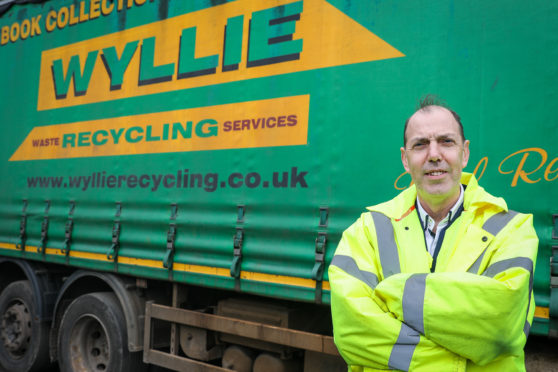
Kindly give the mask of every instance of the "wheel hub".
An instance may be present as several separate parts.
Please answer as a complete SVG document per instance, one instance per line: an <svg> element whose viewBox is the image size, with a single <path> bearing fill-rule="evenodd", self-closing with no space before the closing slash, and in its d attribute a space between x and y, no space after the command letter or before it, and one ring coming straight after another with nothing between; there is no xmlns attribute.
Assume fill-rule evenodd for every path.
<svg viewBox="0 0 558 372"><path fill-rule="evenodd" d="M24 303L18 302L6 309L2 317L2 325L0 333L0 338L2 339L4 347L12 354L15 356L22 356L27 350L29 346L31 335L31 317L27 307Z"/></svg>
<svg viewBox="0 0 558 372"><path fill-rule="evenodd" d="M93 317L84 317L76 323L71 333L70 346L72 363L75 370L93 371L97 372L106 371L110 360L110 347L105 330L97 319Z"/></svg>

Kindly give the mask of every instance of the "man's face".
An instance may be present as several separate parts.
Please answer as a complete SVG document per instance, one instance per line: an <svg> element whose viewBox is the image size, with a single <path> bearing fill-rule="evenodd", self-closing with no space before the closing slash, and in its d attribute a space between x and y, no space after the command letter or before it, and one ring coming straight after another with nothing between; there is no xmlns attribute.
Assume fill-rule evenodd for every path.
<svg viewBox="0 0 558 372"><path fill-rule="evenodd" d="M401 156L404 167L411 176L421 200L429 204L435 204L458 197L462 170L467 164L469 156L469 141L463 141L458 124L451 113L444 108L436 106L430 106L427 111L421 110L415 113L409 120L406 133L407 140L405 148L401 148Z"/></svg>

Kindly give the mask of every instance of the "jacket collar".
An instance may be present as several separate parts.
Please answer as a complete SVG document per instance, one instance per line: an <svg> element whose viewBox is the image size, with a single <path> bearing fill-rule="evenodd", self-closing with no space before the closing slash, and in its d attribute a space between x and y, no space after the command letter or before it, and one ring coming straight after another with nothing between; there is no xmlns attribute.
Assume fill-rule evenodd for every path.
<svg viewBox="0 0 558 372"><path fill-rule="evenodd" d="M496 208L504 211L508 210L506 203L502 198L493 196L485 191L478 183L474 175L470 173L462 172L461 183L466 186L463 205L465 211L472 210L489 205L495 206ZM415 185L413 184L394 198L386 202L366 208L370 211L374 211L382 213L392 219L400 220L408 215L414 210L417 194Z"/></svg>

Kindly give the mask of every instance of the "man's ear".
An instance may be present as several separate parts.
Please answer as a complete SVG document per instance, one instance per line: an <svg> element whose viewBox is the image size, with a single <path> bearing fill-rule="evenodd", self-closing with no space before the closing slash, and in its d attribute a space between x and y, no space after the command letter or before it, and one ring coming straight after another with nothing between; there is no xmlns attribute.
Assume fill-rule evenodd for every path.
<svg viewBox="0 0 558 372"><path fill-rule="evenodd" d="M465 139L463 146L463 155L462 164L462 168L465 168L468 162L469 158L469 153L470 155L469 148L470 141Z"/></svg>
<svg viewBox="0 0 558 372"><path fill-rule="evenodd" d="M405 150L402 146L400 149L401 153L401 160L404 167L407 172L409 172L408 162L407 159Z"/></svg>

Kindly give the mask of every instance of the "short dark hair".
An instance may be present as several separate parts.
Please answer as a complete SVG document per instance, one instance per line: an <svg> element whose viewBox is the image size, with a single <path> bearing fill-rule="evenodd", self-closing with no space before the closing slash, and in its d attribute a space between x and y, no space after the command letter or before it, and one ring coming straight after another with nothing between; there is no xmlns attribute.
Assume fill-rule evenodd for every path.
<svg viewBox="0 0 558 372"><path fill-rule="evenodd" d="M420 99L413 114L405 121L404 131L403 135L404 143L404 147L406 144L406 132L410 119L416 112L421 111L428 111L435 106L444 108L450 112L458 124L459 124L460 134L464 142L465 138L463 126L460 117L446 102L436 95L432 94L427 94Z"/></svg>

